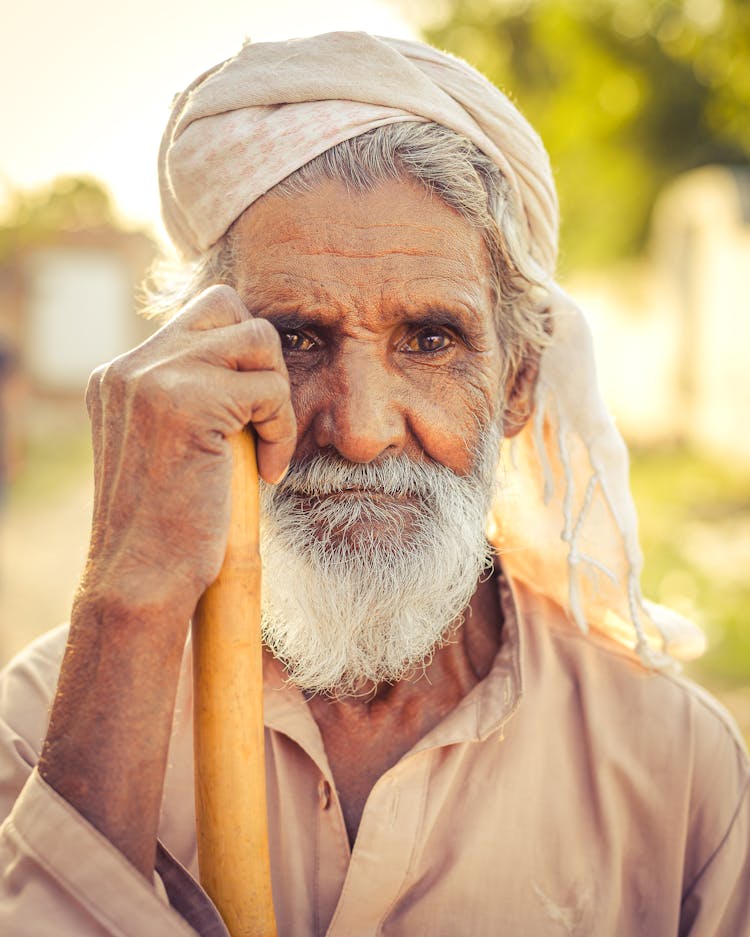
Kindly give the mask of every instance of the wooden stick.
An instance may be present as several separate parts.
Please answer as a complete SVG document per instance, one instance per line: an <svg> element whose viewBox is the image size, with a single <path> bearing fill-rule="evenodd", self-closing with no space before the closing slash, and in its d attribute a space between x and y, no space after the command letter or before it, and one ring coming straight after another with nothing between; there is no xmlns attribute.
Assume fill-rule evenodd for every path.
<svg viewBox="0 0 750 937"><path fill-rule="evenodd" d="M260 621L260 565L258 535L258 479L253 436L246 431L233 438L232 509L227 551L219 576L201 597L193 622L194 684L194 728L198 856L201 883L217 907L232 937L277 937L272 898L267 827L262 696L262 651Z"/></svg>

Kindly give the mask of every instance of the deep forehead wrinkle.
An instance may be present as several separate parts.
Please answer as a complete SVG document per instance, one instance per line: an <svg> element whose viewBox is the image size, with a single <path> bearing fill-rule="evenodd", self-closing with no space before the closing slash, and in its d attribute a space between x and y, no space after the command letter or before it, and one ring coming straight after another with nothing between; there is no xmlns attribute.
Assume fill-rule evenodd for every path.
<svg viewBox="0 0 750 937"><path fill-rule="evenodd" d="M328 183L294 201L270 196L249 209L238 226L238 289L249 308L260 314L300 311L317 318L329 308L338 314L367 306L382 322L409 309L455 308L459 315L470 314L485 303L490 289L490 266L482 235L455 211L416 185L401 183L382 186L373 192L353 197L340 184Z"/></svg>
<svg viewBox="0 0 750 937"><path fill-rule="evenodd" d="M379 258L389 256L407 256L445 259L444 245L449 242L455 243L455 235L442 228L413 224L351 225L323 220L316 223L309 222L299 223L299 230L276 237L273 245L268 244L262 249L271 253L295 244L294 253L299 256L333 256L356 259ZM399 239L413 237L416 232L429 238L419 245L398 243ZM389 242L383 245L383 233L394 232ZM360 242L359 250L350 245L354 239ZM465 259L469 259L469 251L467 247ZM367 244L367 240L374 242L371 246Z"/></svg>
<svg viewBox="0 0 750 937"><path fill-rule="evenodd" d="M321 182L315 192L325 195L315 204L305 198L305 211L298 213L288 211L288 207L296 205L299 201L269 193L248 209L240 223L241 227L253 227L256 219L276 213L278 207L285 223L276 230L276 243L292 242L301 239L324 239L328 237L332 240L363 235L375 238L386 236L397 238L401 234L408 238L423 236L436 241L451 242L466 236L466 221L458 212L419 184L411 180L402 180L397 183L384 183L375 190L364 193L353 193L339 182L329 180ZM397 197L390 204L392 218L374 218L369 209L369 197L379 190L393 192L401 189L410 191L418 196L418 211L402 211Z"/></svg>
<svg viewBox="0 0 750 937"><path fill-rule="evenodd" d="M419 232L433 236L448 236L444 227L426 224L420 224L410 218L408 225L402 222L391 222L358 224L350 221L337 221L324 214L322 216L298 219L287 226L291 229L290 234L280 235L277 239L278 243L288 243L307 238L308 234L307 229L312 228L319 232L326 228L343 228L349 231L378 232L382 231L411 229L412 231Z"/></svg>
<svg viewBox="0 0 750 937"><path fill-rule="evenodd" d="M291 270L284 268L277 271L264 270L262 275L247 271L238 285L241 297L250 310L279 314L301 311L313 315L321 321L327 318L338 318L341 312L351 307L353 297L359 297L361 289L354 285L344 276L320 278L305 270ZM416 315L435 309L453 310L461 317L473 317L476 313L476 305L483 291L481 282L472 281L442 272L433 272L428 275L416 271L414 276L405 279L403 274L383 276L378 282L378 305L385 314ZM438 299L430 288L442 284L441 294Z"/></svg>
<svg viewBox="0 0 750 937"><path fill-rule="evenodd" d="M399 222L357 224L350 221L340 221L324 216L320 218L307 218L295 223L300 225L299 238L313 247L300 253L334 253L344 257L375 257L404 254L411 256L438 257L443 256L447 243L456 243L459 233L453 230L451 225L441 226L419 223L411 219ZM359 250L353 252L350 246L352 242L359 244Z"/></svg>
<svg viewBox="0 0 750 937"><path fill-rule="evenodd" d="M433 241L428 244L387 244L380 240L369 245L351 242L333 245L317 238L282 242L265 240L245 257L245 277L250 278L261 265L264 270L264 280L272 277L278 281L318 282L322 279L354 282L357 278L377 276L379 281L409 284L449 281L483 280L488 275L488 266L482 253L471 251L467 245L453 243L453 251L447 252ZM387 261L404 258L406 263L395 267ZM373 264L377 272L372 272Z"/></svg>
<svg viewBox="0 0 750 937"><path fill-rule="evenodd" d="M242 277L238 287L242 300L251 311L267 310L280 313L304 310L311 313L324 314L328 309L334 315L338 315L337 307L340 301L332 287L330 279L327 286L318 278L284 270L276 274L255 275L250 273Z"/></svg>
<svg viewBox="0 0 750 937"><path fill-rule="evenodd" d="M408 249L388 248L376 250L372 249L364 251L358 251L348 250L336 247L328 247L321 245L319 249L299 250L298 254L302 256L323 256L328 255L350 259L376 259L388 256L438 257L442 255L437 251L428 251L420 249Z"/></svg>

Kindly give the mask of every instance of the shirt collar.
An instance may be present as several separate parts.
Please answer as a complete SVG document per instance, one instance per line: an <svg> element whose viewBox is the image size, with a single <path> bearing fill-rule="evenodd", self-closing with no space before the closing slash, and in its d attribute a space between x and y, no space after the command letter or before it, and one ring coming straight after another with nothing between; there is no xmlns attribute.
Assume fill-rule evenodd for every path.
<svg viewBox="0 0 750 937"><path fill-rule="evenodd" d="M446 717L420 740L406 756L428 749L464 742L483 741L495 733L502 734L505 725L513 716L519 707L523 693L522 652L522 625L517 601L505 576L498 570L495 577L502 614L502 635L500 647L487 676L476 685ZM298 744L328 773L328 766L321 735L302 693L288 681L282 665L269 651L264 651L264 720L268 728L283 733Z"/></svg>

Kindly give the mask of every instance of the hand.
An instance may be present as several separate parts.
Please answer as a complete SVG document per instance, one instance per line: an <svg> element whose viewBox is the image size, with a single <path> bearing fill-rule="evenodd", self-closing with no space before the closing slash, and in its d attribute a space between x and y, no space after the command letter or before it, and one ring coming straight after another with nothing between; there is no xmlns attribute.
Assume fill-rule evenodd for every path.
<svg viewBox="0 0 750 937"><path fill-rule="evenodd" d="M218 575L228 530L231 453L226 439L251 422L257 434L259 470L266 481L275 482L287 467L296 443L296 426L278 334L266 320L252 318L233 289L213 286L147 342L93 374L87 396L93 427L96 490L90 556L72 613L70 637L40 761L41 776L99 830L150 880L153 870L163 782L187 622L203 589Z"/></svg>
<svg viewBox="0 0 750 937"><path fill-rule="evenodd" d="M268 482L278 481L285 471L296 445L296 423L290 399L289 381L277 332L265 319L252 318L234 289L218 285L205 291L144 344L93 373L86 396L93 430L96 487L90 560L83 586L101 591L115 590L123 605L158 608L182 602L187 619L203 589L217 576L224 553L229 517L231 457L227 439L250 423L256 431L259 474Z"/></svg>

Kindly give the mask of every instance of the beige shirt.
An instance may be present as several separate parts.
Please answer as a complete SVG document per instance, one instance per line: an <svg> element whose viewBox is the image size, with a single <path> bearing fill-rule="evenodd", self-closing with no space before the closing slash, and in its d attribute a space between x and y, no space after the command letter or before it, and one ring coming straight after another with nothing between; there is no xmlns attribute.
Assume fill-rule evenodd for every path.
<svg viewBox="0 0 750 937"><path fill-rule="evenodd" d="M497 937L585 937L747 937L750 933L750 761L731 720L708 695L683 679L647 671L624 650L601 638L581 636L554 606L521 589L512 601L503 589L503 643L490 674L448 716L377 782L366 804L354 849L350 850L333 779L317 727L301 694L285 684L277 662L267 660L265 683L266 738L273 887L280 937ZM166 901L160 881L154 889L34 771L66 636L61 629L33 644L0 679L0 814L10 814L0 830L0 934L16 937L182 937L196 933ZM159 839L185 869L196 875L192 779L190 665L187 653L178 700ZM158 867L170 899L203 935L221 933L208 901L174 862L162 854Z"/></svg>

